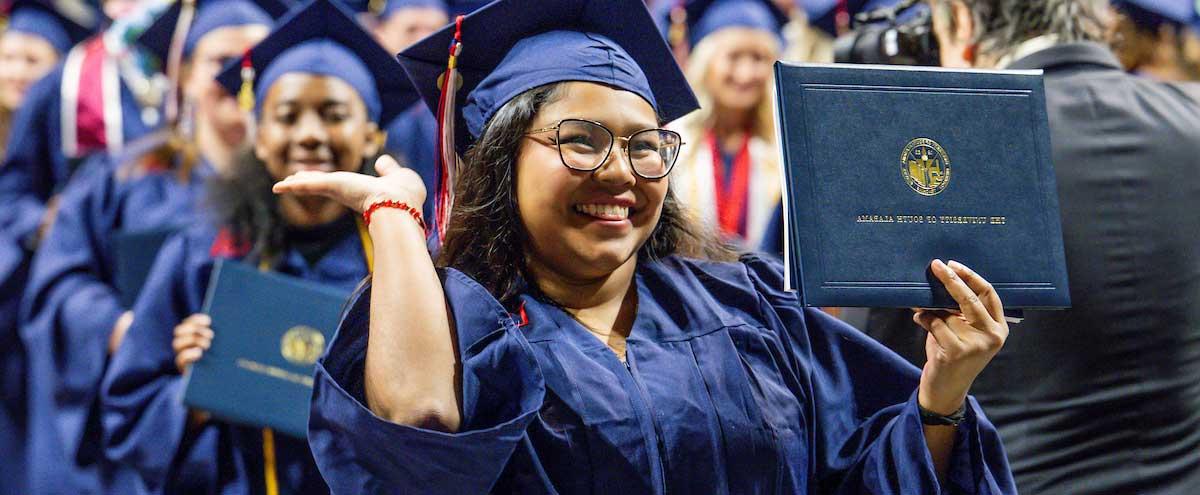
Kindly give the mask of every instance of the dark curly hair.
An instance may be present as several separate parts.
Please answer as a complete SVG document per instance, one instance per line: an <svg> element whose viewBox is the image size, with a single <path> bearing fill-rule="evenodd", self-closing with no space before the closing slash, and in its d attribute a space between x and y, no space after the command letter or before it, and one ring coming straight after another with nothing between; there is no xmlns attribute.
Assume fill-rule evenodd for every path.
<svg viewBox="0 0 1200 495"><path fill-rule="evenodd" d="M251 147L243 147L236 155L229 170L210 179L206 185L205 207L212 213L212 223L218 228L227 229L233 238L249 247L251 257L270 256L278 255L287 249L286 233L287 225L280 213L277 195L272 192L272 187L276 181L269 173L264 162L256 157ZM359 172L370 175L376 175L374 163L377 156L365 158ZM406 163L403 157L390 154L402 165Z"/></svg>
<svg viewBox="0 0 1200 495"><path fill-rule="evenodd" d="M442 267L454 267L475 279L503 304L508 305L520 294L522 280L533 280L525 264L527 236L520 218L516 199L515 168L520 142L539 110L545 105L556 101L563 96L563 83L553 83L529 90L514 98L500 108L484 127L478 140L466 154L455 187L455 198L438 263ZM668 189L659 221L648 240L638 251L639 260L653 260L676 254L689 257L725 261L735 261L738 255L706 227L689 216L672 192Z"/></svg>

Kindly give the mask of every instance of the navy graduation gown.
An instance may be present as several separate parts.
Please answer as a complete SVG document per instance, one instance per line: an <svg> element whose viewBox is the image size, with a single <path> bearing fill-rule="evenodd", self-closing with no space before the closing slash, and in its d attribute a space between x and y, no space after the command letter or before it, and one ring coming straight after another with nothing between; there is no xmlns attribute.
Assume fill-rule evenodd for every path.
<svg viewBox="0 0 1200 495"><path fill-rule="evenodd" d="M329 351L317 367L309 437L319 466L335 493L842 493L847 494L1016 493L999 437L973 399L956 438L951 470L945 484L939 485L925 442L916 402L919 371L873 341L824 313L800 307L794 294L783 292L779 265L750 254L740 263L701 262L674 257L640 264L636 278L639 308L627 345L627 365L563 311L525 295L521 299L524 324L517 322L479 284L455 269L440 272L457 331L463 370L463 420L461 432L448 434L384 422L364 406L363 369L369 317L369 290L356 299Z"/></svg>
<svg viewBox="0 0 1200 495"><path fill-rule="evenodd" d="M56 68L31 86L21 106L15 113L11 124L7 150L0 166L0 203L6 206L0 210L0 230L8 233L21 242L28 242L28 238L36 229L42 218L46 203L52 195L63 189L77 164L63 152L62 93L64 66L61 62ZM121 127L126 143L148 133L152 129L141 119L142 111L133 94L122 80L120 87Z"/></svg>
<svg viewBox="0 0 1200 495"><path fill-rule="evenodd" d="M26 419L25 369L25 354L17 332L18 297L0 297L0 451L6 454L0 465L0 495L20 495L28 492L25 484L26 472L25 451ZM28 266L24 250L14 241L0 234L0 294L20 293Z"/></svg>
<svg viewBox="0 0 1200 495"><path fill-rule="evenodd" d="M385 150L401 155L405 166L415 171L421 177L427 192L423 209L427 218L432 218L433 207L436 196L436 187L438 183L436 157L437 125L436 119L423 102L418 102L400 114L386 128L387 137L385 145Z"/></svg>
<svg viewBox="0 0 1200 495"><path fill-rule="evenodd" d="M187 182L180 181L177 170L140 172L132 162L142 159L143 153L163 143L159 136L148 136L115 158L97 154L61 196L58 218L35 256L23 302L24 320L21 333L29 354L31 419L30 428L31 488L37 493L60 493L82 491L101 493L135 493L143 488L132 470L106 460L102 452L98 402L99 385L108 361L108 341L114 322L127 308L120 304L114 278L115 257L114 240L119 232L137 232L184 225L194 218L204 179L211 174L211 166L198 163Z"/></svg>
<svg viewBox="0 0 1200 495"><path fill-rule="evenodd" d="M183 378L176 370L172 345L175 324L201 310L214 259L211 252L216 234L204 227L179 234L164 244L135 307L135 320L112 362L101 387L106 453L114 460L135 466L148 486L172 494L171 486L178 481L178 458L188 454L196 434L214 430L218 436L218 453L208 459L218 478L214 489L223 494L263 494L262 430L211 421L199 428L188 424L188 409L182 404ZM340 241L316 263L310 265L296 249L288 252L273 269L280 272L352 291L368 273L360 239L355 233ZM317 470L306 441L275 434L279 488L281 494L323 494L329 491Z"/></svg>

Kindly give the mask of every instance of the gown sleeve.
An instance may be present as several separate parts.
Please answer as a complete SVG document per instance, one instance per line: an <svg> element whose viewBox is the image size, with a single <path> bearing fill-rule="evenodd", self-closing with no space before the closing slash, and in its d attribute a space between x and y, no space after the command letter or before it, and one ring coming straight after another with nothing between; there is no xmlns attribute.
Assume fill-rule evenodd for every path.
<svg viewBox="0 0 1200 495"><path fill-rule="evenodd" d="M317 465L334 493L487 493L498 479L543 401L544 382L530 346L503 307L485 289L462 273L449 268L440 273L457 335L462 369L462 429L454 434L395 424L378 417L367 407L363 387L365 354L368 336L370 289L363 290L353 301L328 352L317 365L309 428L309 440Z"/></svg>
<svg viewBox="0 0 1200 495"><path fill-rule="evenodd" d="M192 455L185 447L198 431L188 431L188 409L182 402L183 378L174 365L173 329L182 319L199 310L201 302L195 294L202 294L208 274L206 270L193 268L189 252L197 241L186 232L174 236L165 243L157 257L134 307L134 321L114 356L100 388L105 454L114 461L134 467L154 494L172 481L182 459L205 458L216 465L216 452L206 456Z"/></svg>
<svg viewBox="0 0 1200 495"><path fill-rule="evenodd" d="M112 226L111 211L102 204L110 189L110 176L99 172L109 164L104 159L87 164L86 175L75 181L63 192L55 224L41 243L32 263L22 303L22 335L29 348L38 350L30 354L30 359L50 361L43 366L33 366L34 370L44 370L53 376L31 376L33 388L48 388L44 395L55 399L55 423L67 454L74 458L87 458L100 453L80 453L81 449L95 448L85 442L89 425L94 425L96 393L108 359L108 342L114 323L124 311L113 288L106 281L108 264L103 253Z"/></svg>
<svg viewBox="0 0 1200 495"><path fill-rule="evenodd" d="M757 292L768 329L777 332L796 368L805 379L813 421L812 443L816 485L821 493L864 494L944 493L949 494L1016 494L1015 486L1001 440L975 399L969 397L965 420L957 429L950 469L943 484L938 481L925 439L917 405L917 388L920 371L883 346L848 325L819 310L802 307L794 294L783 291L783 276L779 265L756 256L742 258Z"/></svg>
<svg viewBox="0 0 1200 495"><path fill-rule="evenodd" d="M27 282L29 263L29 255L15 240L0 233L0 345L3 345L5 350L11 350L18 346L19 338L17 332L18 324L20 295Z"/></svg>
<svg viewBox="0 0 1200 495"><path fill-rule="evenodd" d="M22 104L15 112L9 130L9 140L3 161L0 165L0 201L5 206L0 209L0 229L21 243L27 243L31 234L35 232L44 214L46 202L54 189L54 166L50 161L51 152L49 140L50 125L48 121L51 112L45 111L56 103L57 90L61 81L61 63L58 68L32 85Z"/></svg>

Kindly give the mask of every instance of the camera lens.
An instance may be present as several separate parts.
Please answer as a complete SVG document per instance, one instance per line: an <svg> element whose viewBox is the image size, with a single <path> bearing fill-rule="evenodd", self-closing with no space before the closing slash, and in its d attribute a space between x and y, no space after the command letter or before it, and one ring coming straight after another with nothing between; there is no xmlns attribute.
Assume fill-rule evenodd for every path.
<svg viewBox="0 0 1200 495"><path fill-rule="evenodd" d="M903 65L920 65L933 66L939 63L937 42L932 32L932 17L927 9L923 9L906 22L897 23L896 18L903 10L866 14L866 18L884 18L887 22L863 25L854 31L836 39L834 45L835 62L844 63ZM904 9L912 8L905 4Z"/></svg>

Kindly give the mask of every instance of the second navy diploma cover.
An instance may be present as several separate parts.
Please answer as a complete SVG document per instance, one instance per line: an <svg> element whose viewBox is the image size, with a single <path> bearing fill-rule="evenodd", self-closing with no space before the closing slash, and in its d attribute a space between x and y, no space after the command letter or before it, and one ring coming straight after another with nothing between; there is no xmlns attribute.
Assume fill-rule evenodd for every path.
<svg viewBox="0 0 1200 495"><path fill-rule="evenodd" d="M776 63L776 108L786 192L784 200L787 282L808 306L885 307L958 307L928 269L931 259L956 260L970 267L992 283L1007 308L1069 307L1070 302L1041 71L985 71L879 66L799 65Z"/></svg>
<svg viewBox="0 0 1200 495"><path fill-rule="evenodd" d="M337 328L344 305L349 296L342 291L285 275L260 271L239 262L219 259L214 267L203 310L210 316L214 335L211 348L190 369L183 399L185 404L231 422L251 426L266 426L299 438L306 438L310 399L312 394L314 364Z"/></svg>

